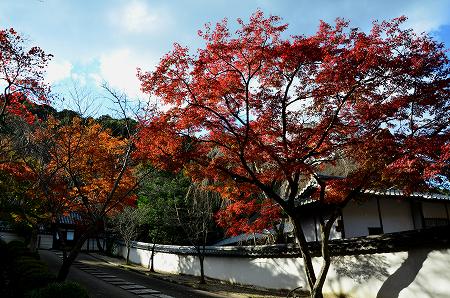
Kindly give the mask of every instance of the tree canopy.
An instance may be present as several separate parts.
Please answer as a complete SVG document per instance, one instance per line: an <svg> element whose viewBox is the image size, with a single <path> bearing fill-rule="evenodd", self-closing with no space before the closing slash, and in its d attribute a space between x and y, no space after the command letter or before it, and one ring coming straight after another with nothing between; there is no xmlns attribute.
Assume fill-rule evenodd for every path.
<svg viewBox="0 0 450 298"><path fill-rule="evenodd" d="M28 108L34 103L39 103L48 102L47 95L49 91L48 87L43 83L45 68L52 55L46 53L40 48L36 46L27 49L25 39L12 28L10 29L0 29L0 84L2 91L0 95L0 120L4 121L3 117L8 113L25 117L32 122L33 116L28 112Z"/></svg>
<svg viewBox="0 0 450 298"><path fill-rule="evenodd" d="M64 259L58 278L64 280L69 268L85 240L103 231L103 224L105 217L116 213L129 205L135 205L136 197L133 192L138 183L132 169L131 155L132 145L130 139L113 137L108 129L104 128L93 120L74 117L69 123L67 118L63 123L50 116L45 123L37 122L24 130L24 136L25 144L20 143L14 148L12 161L2 164L2 169L7 173L11 173L18 180L28 181L28 186L25 193L28 198L42 202L53 224L58 225L58 217L75 211L81 220L78 224L82 228L82 232L76 244L68 257Z"/></svg>
<svg viewBox="0 0 450 298"><path fill-rule="evenodd" d="M441 172L449 160L449 68L444 46L425 34L416 35L411 29L403 29L404 17L373 24L371 31L367 33L338 18L333 26L322 21L315 35L283 38L282 33L288 28L275 16L266 17L258 10L247 23L239 19L240 28L233 34L229 31L226 20L199 32L206 45L190 55L189 49L177 44L161 60L154 72L139 72L143 90L159 99L165 108L149 112L149 117L142 121L141 137L138 146L141 152L157 166L166 169L185 169L194 180L210 179L224 198L241 203L247 201L251 194L260 193L269 201L278 204L293 221L305 264L308 281L314 297L319 297L330 261L327 245L329 232L336 218L338 208L354 197L363 188L397 187L408 191L427 187L427 181ZM300 221L303 216L300 201L311 196L319 202L336 206L336 211L321 223L323 233L322 254L324 263L320 273L315 273ZM347 161L345 175L323 178L341 160ZM319 187L316 193L304 193L302 186L312 179Z"/></svg>

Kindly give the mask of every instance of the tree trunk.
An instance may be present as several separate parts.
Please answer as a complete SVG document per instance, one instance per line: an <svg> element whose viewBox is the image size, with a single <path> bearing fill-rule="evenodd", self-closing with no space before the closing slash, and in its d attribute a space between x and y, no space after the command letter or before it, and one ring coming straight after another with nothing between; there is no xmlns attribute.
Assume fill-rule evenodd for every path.
<svg viewBox="0 0 450 298"><path fill-rule="evenodd" d="M277 244L286 244L286 240L284 232L285 228L285 223L286 219L284 218L282 218L280 223L279 228L275 228L275 232L276 232L274 241L276 245Z"/></svg>
<svg viewBox="0 0 450 298"><path fill-rule="evenodd" d="M60 227L57 224L56 228L56 232L58 236L59 240L59 249L62 251L63 255L63 261L67 259L67 255L66 246L64 238L65 238Z"/></svg>
<svg viewBox="0 0 450 298"><path fill-rule="evenodd" d="M30 240L29 247L30 252L36 252L38 248L37 246L38 240L38 229L37 227L33 225L32 228Z"/></svg>
<svg viewBox="0 0 450 298"><path fill-rule="evenodd" d="M199 283L202 284L206 284L206 282L204 272L204 256L201 252L198 257L199 257L200 267L200 279Z"/></svg>
<svg viewBox="0 0 450 298"><path fill-rule="evenodd" d="M318 274L317 277L312 264L312 258L310 248L306 240L300 221L300 217L294 217L293 220L294 223L296 236L299 242L300 247L310 290L310 294L312 298L322 298L323 296L322 292L328 271L331 264L331 259L329 249L329 238L331 231L333 225L338 216L338 212L333 212L327 222L321 221L321 247L322 265Z"/></svg>
<svg viewBox="0 0 450 298"><path fill-rule="evenodd" d="M64 257L62 265L58 272L57 279L58 282L62 282L66 279L69 272L71 266L75 260L82 247L85 242L91 235L93 231L94 230L88 230L85 234L81 235L81 236L77 241L75 245L71 250L68 256ZM65 249L63 252L64 252L65 255Z"/></svg>
<svg viewBox="0 0 450 298"><path fill-rule="evenodd" d="M329 248L329 239L332 227L338 216L338 209L335 209L329 217L327 222L321 221L321 248L322 262L322 266L315 284L311 293L317 295L311 297L322 297L322 291L331 262L331 258Z"/></svg>
<svg viewBox="0 0 450 298"><path fill-rule="evenodd" d="M153 243L151 253L151 261L150 272L155 272L154 267L154 259L155 249L156 243Z"/></svg>
<svg viewBox="0 0 450 298"><path fill-rule="evenodd" d="M129 265L129 261L130 249L130 245L131 247L130 243L127 243L126 245L127 249L126 264Z"/></svg>
<svg viewBox="0 0 450 298"><path fill-rule="evenodd" d="M101 251L102 253L104 252L104 248L101 244L99 237L97 235L96 239L97 247L100 253Z"/></svg>
<svg viewBox="0 0 450 298"><path fill-rule="evenodd" d="M310 294L311 298L323 298L322 289L323 288L316 288L318 289L313 289Z"/></svg>
<svg viewBox="0 0 450 298"><path fill-rule="evenodd" d="M312 291L313 288L316 281L316 277L314 269L312 262L312 258L309 245L305 237L303 229L301 225L300 216L298 215L296 216L291 216L292 221L294 224L294 231L297 239L299 243L301 253L304 265L304 268L309 286Z"/></svg>

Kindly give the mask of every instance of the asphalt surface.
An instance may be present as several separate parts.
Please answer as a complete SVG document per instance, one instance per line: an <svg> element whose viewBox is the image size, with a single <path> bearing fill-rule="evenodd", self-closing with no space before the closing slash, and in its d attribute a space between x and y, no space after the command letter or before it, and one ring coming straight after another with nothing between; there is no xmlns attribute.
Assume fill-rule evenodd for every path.
<svg viewBox="0 0 450 298"><path fill-rule="evenodd" d="M134 298L141 297L145 298L198 297L225 297L219 295L172 283L116 267L96 258L84 253L80 253L71 268L67 280L75 281L82 285L89 291L90 297L107 297ZM56 274L62 262L62 254L57 251L39 250L41 260L45 261L49 266L50 271Z"/></svg>

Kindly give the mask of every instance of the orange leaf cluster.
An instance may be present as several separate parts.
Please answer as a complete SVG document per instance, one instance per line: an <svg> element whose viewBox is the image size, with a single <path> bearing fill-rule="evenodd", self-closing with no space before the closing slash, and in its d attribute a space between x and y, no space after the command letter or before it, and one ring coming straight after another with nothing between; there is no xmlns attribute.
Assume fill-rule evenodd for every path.
<svg viewBox="0 0 450 298"><path fill-rule="evenodd" d="M130 164L128 151L130 147L129 140L112 137L110 131L103 129L97 122L74 118L70 124L64 125L51 117L46 123L32 133L31 138L36 150L20 163L13 165L19 176L35 182L31 196L40 198L48 203L51 210L54 214L59 214L76 211L80 214L85 214L92 218L100 218L108 213L116 212L125 206L135 204L136 197L133 193L136 183Z"/></svg>

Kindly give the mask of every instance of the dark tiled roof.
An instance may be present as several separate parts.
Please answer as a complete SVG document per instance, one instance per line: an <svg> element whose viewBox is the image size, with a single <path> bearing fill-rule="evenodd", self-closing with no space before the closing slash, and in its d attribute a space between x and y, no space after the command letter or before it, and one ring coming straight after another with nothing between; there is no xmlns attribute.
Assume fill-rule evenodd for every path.
<svg viewBox="0 0 450 298"><path fill-rule="evenodd" d="M58 222L61 224L72 224L72 225L77 223L77 222L81 221L81 217L78 213L72 212L67 215L63 215L58 217Z"/></svg>
<svg viewBox="0 0 450 298"><path fill-rule="evenodd" d="M379 190L367 189L362 191L362 193L372 195L386 196L403 197L417 198L429 200L445 200L450 201L450 196L436 193L420 192L413 192L409 194L407 194L401 190L395 189Z"/></svg>
<svg viewBox="0 0 450 298"><path fill-rule="evenodd" d="M450 247L450 226L443 226L410 231L346 239L340 239L330 240L330 253L333 255L352 255L402 251L408 251L414 248L439 249ZM230 256L234 257L239 256L246 257L250 256L255 257L281 257L290 256L301 257L301 252L298 246L290 244L277 244L273 245L243 246L205 246L204 255L225 257ZM197 252L194 247L190 246L162 245L156 243L154 251L179 254L196 254ZM313 256L320 256L321 252L321 246L319 242L308 242ZM131 246L147 250L151 250L153 244L132 241ZM118 244L124 245L123 241L117 241Z"/></svg>

